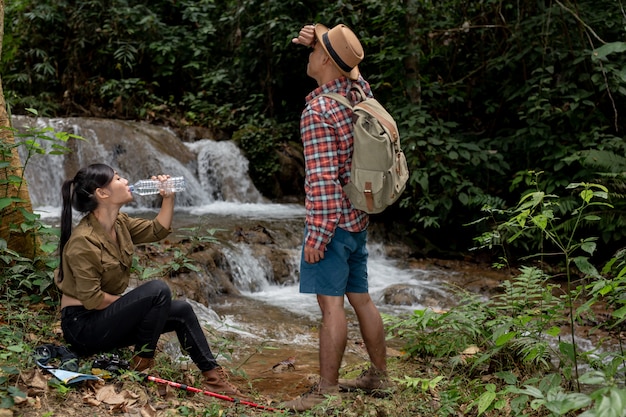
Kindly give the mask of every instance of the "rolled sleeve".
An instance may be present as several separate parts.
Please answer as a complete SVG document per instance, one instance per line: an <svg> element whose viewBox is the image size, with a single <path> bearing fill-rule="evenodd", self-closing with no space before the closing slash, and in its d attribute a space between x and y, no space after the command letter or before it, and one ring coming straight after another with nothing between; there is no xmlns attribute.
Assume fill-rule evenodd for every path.
<svg viewBox="0 0 626 417"><path fill-rule="evenodd" d="M168 236L172 232L171 228L164 228L156 219L152 220L137 218L132 218L125 214L120 214L120 221L126 224L131 237L134 244L149 243L158 241Z"/></svg>
<svg viewBox="0 0 626 417"><path fill-rule="evenodd" d="M306 238L306 245L323 250L332 237L341 216L343 194L341 184L339 180L338 153L334 122L320 112L310 108L303 115L301 127L306 168L305 190L307 195L306 204L306 221L309 232Z"/></svg>

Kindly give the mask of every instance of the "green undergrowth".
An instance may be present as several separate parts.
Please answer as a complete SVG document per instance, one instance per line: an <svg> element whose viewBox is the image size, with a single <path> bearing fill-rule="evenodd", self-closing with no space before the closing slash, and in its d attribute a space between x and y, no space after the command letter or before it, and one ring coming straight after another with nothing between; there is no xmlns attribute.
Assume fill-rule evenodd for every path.
<svg viewBox="0 0 626 417"><path fill-rule="evenodd" d="M466 416L559 416L608 417L624 415L626 400L624 361L621 336L626 318L626 250L617 251L609 260L597 266L597 224L612 212L611 193L603 184L573 183L556 193L543 191L537 178L541 173L531 173L529 185L516 206L506 210L484 206L485 217L475 222L488 231L476 238L477 248L503 253L496 266L510 269L511 279L502 283L499 294L488 298L456 288L459 303L444 313L422 308L405 317L384 317L389 338L403 347L404 356L390 360L389 371L398 388L393 395L383 399L356 393L343 396L341 408L322 407L302 415L429 417ZM10 243L0 239L0 409L9 409L19 416L71 416L69 410L84 409L85 388L56 385L50 393L38 394L27 386L35 367L31 354L37 346L47 343L63 344L58 315L59 295L51 280L58 258L54 252L56 232L43 225L35 214L25 213L26 220L18 229L38 237L41 243L36 256L28 257L11 250ZM157 415L213 416L270 415L265 411L179 392L174 398L161 398L158 389L127 372L114 380L115 388L128 387L147 396ZM183 241L164 249L158 265L134 262L136 278L146 279L197 269L190 252L216 243L215 230L200 226L186 231ZM160 353L155 373L172 380L198 384L198 375L182 369L168 357ZM526 240L541 241L541 250L523 260L527 265L512 265L507 255L512 245ZM213 332L210 344L227 360L237 346L236 342ZM237 363L230 366L239 383L254 389L254 384ZM108 416L113 411L101 405L88 408L90 416ZM0 198L2 206L11 207L12 199ZM268 400L258 395L253 399L259 402ZM120 352L129 360L130 351ZM255 352L267 347L260 343ZM40 149L32 144L33 153Z"/></svg>

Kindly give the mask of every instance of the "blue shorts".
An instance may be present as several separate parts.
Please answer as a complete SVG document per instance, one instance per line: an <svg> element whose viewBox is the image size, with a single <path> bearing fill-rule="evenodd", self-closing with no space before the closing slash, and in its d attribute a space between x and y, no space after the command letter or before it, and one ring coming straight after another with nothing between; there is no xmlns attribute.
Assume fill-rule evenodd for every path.
<svg viewBox="0 0 626 417"><path fill-rule="evenodd" d="M300 292L331 296L342 296L347 293L368 293L368 280L367 266L368 254L366 246L367 240L367 231L355 232L350 232L337 228L333 237L327 246L322 260L313 264L307 263L304 259L304 253L302 253L300 265ZM307 233L305 228L305 237Z"/></svg>

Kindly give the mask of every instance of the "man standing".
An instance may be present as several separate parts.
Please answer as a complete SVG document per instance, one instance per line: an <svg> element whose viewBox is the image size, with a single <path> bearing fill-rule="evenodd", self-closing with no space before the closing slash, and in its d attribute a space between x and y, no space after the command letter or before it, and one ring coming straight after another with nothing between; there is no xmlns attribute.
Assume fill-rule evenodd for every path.
<svg viewBox="0 0 626 417"><path fill-rule="evenodd" d="M310 392L284 404L284 407L297 411L307 410L331 397L338 397L340 388L346 390L360 389L368 392L385 391L391 387L386 368L386 345L382 319L368 292L367 269L368 254L366 249L368 218L367 213L354 208L341 187L349 182L353 147L352 110L323 94L334 92L346 96L353 104L361 99L350 89L353 84L358 84L368 96L372 95L370 87L360 74L358 67L364 56L363 48L355 34L346 25L338 25L330 29L318 23L303 27L293 42L312 47L307 67L307 75L316 80L318 87L306 96L306 106L302 113L300 125L305 160L306 224L300 271L300 292L316 294L322 315L322 322L319 332L319 348L320 382ZM347 322L344 306L344 295L348 299L358 318L361 333L372 365L358 379L338 381L339 370L347 342Z"/></svg>

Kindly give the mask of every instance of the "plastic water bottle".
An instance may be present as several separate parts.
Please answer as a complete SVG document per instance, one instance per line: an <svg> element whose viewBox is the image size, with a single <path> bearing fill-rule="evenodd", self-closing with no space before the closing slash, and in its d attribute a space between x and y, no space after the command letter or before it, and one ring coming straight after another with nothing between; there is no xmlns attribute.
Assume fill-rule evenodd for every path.
<svg viewBox="0 0 626 417"><path fill-rule="evenodd" d="M130 191L142 196L147 195L159 194L160 190L164 189L169 192L177 192L184 191L186 186L184 177L170 177L167 181L163 182L156 180L149 179L145 180L141 180L130 186Z"/></svg>

